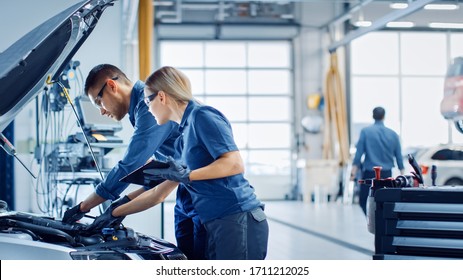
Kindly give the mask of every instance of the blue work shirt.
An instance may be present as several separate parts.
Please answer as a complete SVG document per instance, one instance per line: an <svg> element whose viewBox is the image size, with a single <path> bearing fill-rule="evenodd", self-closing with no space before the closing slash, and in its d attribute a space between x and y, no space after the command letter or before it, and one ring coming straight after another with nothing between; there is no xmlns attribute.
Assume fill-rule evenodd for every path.
<svg viewBox="0 0 463 280"><path fill-rule="evenodd" d="M201 105L191 100L187 106L178 129L182 134L177 140L175 147L176 149L176 157L191 170L201 168L210 164L216 160L225 153L238 150L233 138L232 129L228 120L217 110L209 106ZM243 174L239 174L218 179L200 180L192 182L185 186L191 195L192 201L194 208L197 212L202 223L233 214L249 211L263 205L255 196L254 189L244 177Z"/></svg>
<svg viewBox="0 0 463 280"><path fill-rule="evenodd" d="M131 138L124 156L122 160L108 173L104 181L99 184L96 188L96 193L103 198L114 200L127 188L128 183L120 182L120 179L144 164L153 154L158 158L174 154L174 144L176 139L179 135L178 126L175 122L169 122L163 126L158 125L155 119L149 111L144 101L144 83L137 80L132 89L129 110L129 119L135 130Z"/></svg>
<svg viewBox="0 0 463 280"><path fill-rule="evenodd" d="M394 166L394 156L400 170L404 169L403 161L401 151L401 146L399 138L396 132L386 127L382 121L375 121L374 124L362 129L360 135L356 148L356 153L352 165L361 166L361 158L364 153L365 157L363 165L363 170L373 170L373 166L382 166L382 170L391 170Z"/></svg>

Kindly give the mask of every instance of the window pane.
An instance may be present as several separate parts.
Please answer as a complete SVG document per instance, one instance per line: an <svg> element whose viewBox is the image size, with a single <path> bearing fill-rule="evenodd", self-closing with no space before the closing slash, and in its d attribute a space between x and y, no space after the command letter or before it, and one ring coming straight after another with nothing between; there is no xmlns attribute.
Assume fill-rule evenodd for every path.
<svg viewBox="0 0 463 280"><path fill-rule="evenodd" d="M450 46L451 52L450 56L452 59L459 56L463 56L463 34L451 34L450 37Z"/></svg>
<svg viewBox="0 0 463 280"><path fill-rule="evenodd" d="M222 112L230 121L245 121L247 118L247 105L246 98L242 97L206 97L206 104L216 108Z"/></svg>
<svg viewBox="0 0 463 280"><path fill-rule="evenodd" d="M242 94L246 93L246 72L243 70L206 70L206 93L211 94Z"/></svg>
<svg viewBox="0 0 463 280"><path fill-rule="evenodd" d="M433 146L447 141L447 126L446 122L440 113L440 102L442 98L442 92L443 78L404 78L402 84L403 89L402 100L402 113L403 117L402 128L402 141L404 147L411 146Z"/></svg>
<svg viewBox="0 0 463 280"><path fill-rule="evenodd" d="M290 88L290 72L287 70L249 70L249 94L289 94Z"/></svg>
<svg viewBox="0 0 463 280"><path fill-rule="evenodd" d="M290 124L250 124L249 129L249 148L289 148L291 135L290 134Z"/></svg>
<svg viewBox="0 0 463 280"><path fill-rule="evenodd" d="M372 115L372 110L378 106L384 107L386 111L385 121L385 125L399 133L400 126L399 117L399 83L398 78L361 77L352 77L352 98L351 103L352 125L352 141L355 146L361 128L374 122Z"/></svg>
<svg viewBox="0 0 463 280"><path fill-rule="evenodd" d="M247 148L248 136L248 126L247 124L237 123L231 123L232 126L234 139L236 144L240 150L243 149Z"/></svg>
<svg viewBox="0 0 463 280"><path fill-rule="evenodd" d="M205 51L206 63L206 67L242 67L242 68L246 66L246 52L245 43L237 42L238 43L231 42L225 43L211 42L207 42Z"/></svg>
<svg viewBox="0 0 463 280"><path fill-rule="evenodd" d="M370 33L359 38L352 42L352 67L352 74L398 74L399 67L398 38L398 33L387 33L381 32L379 33Z"/></svg>
<svg viewBox="0 0 463 280"><path fill-rule="evenodd" d="M247 173L258 175L268 174L277 175L290 175L290 151L279 151L269 150L267 151L249 151L249 164L248 168Z"/></svg>
<svg viewBox="0 0 463 280"><path fill-rule="evenodd" d="M199 42L163 42L160 44L161 52L161 66L169 65L175 67L199 67L203 66L204 57L203 48L203 43Z"/></svg>
<svg viewBox="0 0 463 280"><path fill-rule="evenodd" d="M248 67L290 67L290 44L287 42L253 42L248 44Z"/></svg>
<svg viewBox="0 0 463 280"><path fill-rule="evenodd" d="M287 97L250 97L249 100L249 119L252 121L289 121L291 109L290 104L290 99Z"/></svg>
<svg viewBox="0 0 463 280"><path fill-rule="evenodd" d="M443 160L441 161L448 160L454 160L454 155L453 157L454 151L449 149L448 149L438 150L435 154L432 155L431 159L436 160Z"/></svg>
<svg viewBox="0 0 463 280"><path fill-rule="evenodd" d="M406 75L445 75L447 66L446 49L446 39L445 34L427 33L401 33L401 49L402 73Z"/></svg>
<svg viewBox="0 0 463 280"><path fill-rule="evenodd" d="M206 104L205 100L205 96L203 95L195 95L194 98L201 103Z"/></svg>
<svg viewBox="0 0 463 280"><path fill-rule="evenodd" d="M204 94L204 72L201 70L189 70L181 69L181 70L189 79L191 84L193 96L194 95Z"/></svg>
<svg viewBox="0 0 463 280"><path fill-rule="evenodd" d="M279 175L287 180L289 186L292 161L291 152L294 114L293 109L292 45L291 41L224 41L211 40L207 41L160 41L161 66L171 65L180 69L189 77L194 97L203 103L214 107L221 111L231 122L235 142L239 149L244 162L247 174L254 175L253 179L270 175ZM281 186L281 181L273 181L269 185Z"/></svg>

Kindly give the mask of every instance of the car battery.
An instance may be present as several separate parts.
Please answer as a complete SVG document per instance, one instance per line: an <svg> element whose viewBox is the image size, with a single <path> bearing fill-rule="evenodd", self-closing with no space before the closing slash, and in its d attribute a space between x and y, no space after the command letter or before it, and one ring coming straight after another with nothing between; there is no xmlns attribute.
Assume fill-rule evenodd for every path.
<svg viewBox="0 0 463 280"><path fill-rule="evenodd" d="M453 187L447 186L435 187L393 188L383 188L376 191L374 197L376 205L375 216L375 254L372 259L432 259L463 258L463 186L457 186Z"/></svg>

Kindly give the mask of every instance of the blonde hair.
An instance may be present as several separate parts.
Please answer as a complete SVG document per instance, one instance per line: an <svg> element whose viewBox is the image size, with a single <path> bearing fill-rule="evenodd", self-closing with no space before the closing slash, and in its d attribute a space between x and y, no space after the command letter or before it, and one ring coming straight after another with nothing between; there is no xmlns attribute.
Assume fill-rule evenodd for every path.
<svg viewBox="0 0 463 280"><path fill-rule="evenodd" d="M184 73L177 69L173 67L168 66L164 66L153 73L146 79L145 84L146 88L152 93L156 93L159 91L163 91L172 98L178 103L186 103L193 99L190 80L188 78Z"/></svg>

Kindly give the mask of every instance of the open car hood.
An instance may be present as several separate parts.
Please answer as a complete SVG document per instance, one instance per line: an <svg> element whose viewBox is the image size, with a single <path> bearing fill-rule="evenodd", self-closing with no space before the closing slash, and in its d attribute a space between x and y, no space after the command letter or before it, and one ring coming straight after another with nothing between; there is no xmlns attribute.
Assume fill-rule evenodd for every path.
<svg viewBox="0 0 463 280"><path fill-rule="evenodd" d="M87 0L76 4L51 18L28 33L0 54L0 132L5 129L22 109L30 101L43 89L46 82L56 80L74 55L93 30L103 12L108 6L112 6L115 0Z"/></svg>

